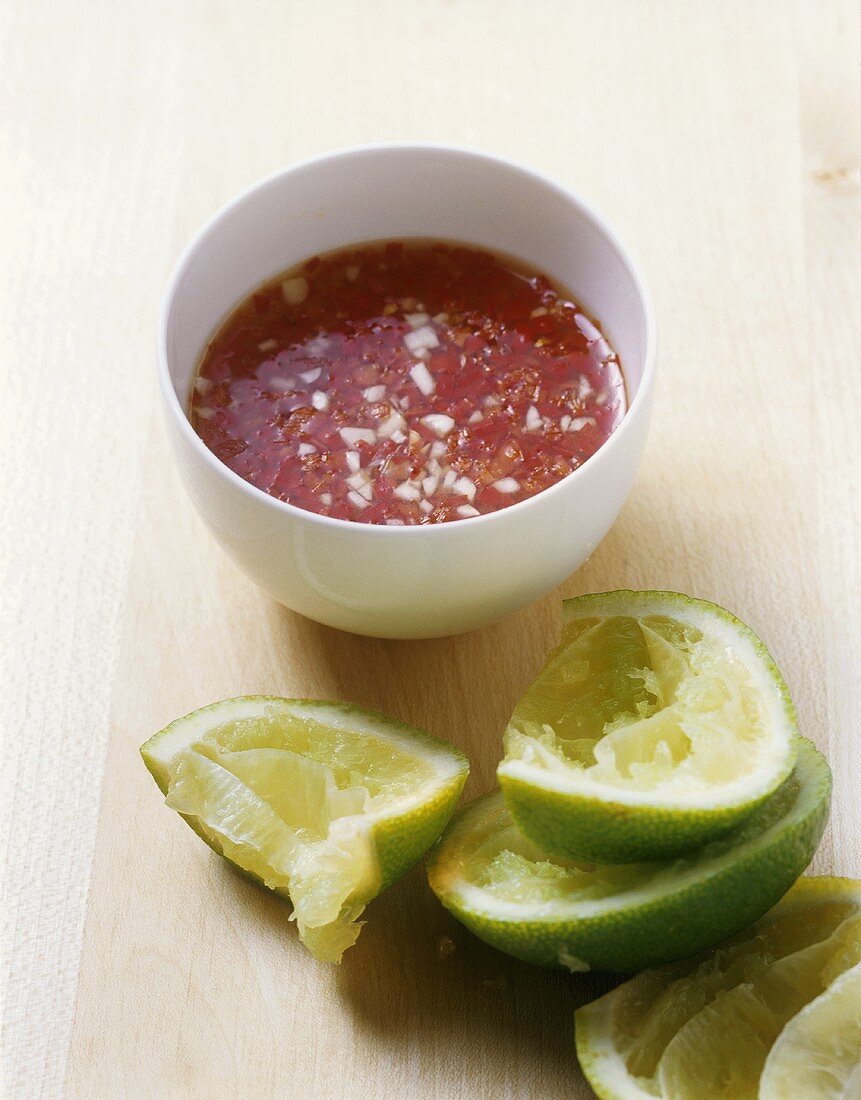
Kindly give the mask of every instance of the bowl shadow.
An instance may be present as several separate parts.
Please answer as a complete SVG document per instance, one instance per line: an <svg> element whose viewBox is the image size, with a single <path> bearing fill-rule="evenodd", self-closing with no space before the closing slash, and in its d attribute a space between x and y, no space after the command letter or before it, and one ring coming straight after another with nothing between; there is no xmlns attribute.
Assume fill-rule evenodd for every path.
<svg viewBox="0 0 861 1100"><path fill-rule="evenodd" d="M416 641L378 639L349 634L308 620L274 603L268 606L269 628L275 652L302 652L302 692L321 698L340 699L393 716L456 744L469 758L472 766L467 794L483 792L493 786L495 768L502 754L501 736L515 701L537 671L558 633L559 599L550 597L492 627L455 637Z"/></svg>

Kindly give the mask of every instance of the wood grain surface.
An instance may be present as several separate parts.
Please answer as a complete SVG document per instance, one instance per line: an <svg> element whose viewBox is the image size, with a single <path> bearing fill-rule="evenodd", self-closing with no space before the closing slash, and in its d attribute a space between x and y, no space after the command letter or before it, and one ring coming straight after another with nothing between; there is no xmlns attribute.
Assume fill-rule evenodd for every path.
<svg viewBox="0 0 861 1100"><path fill-rule="evenodd" d="M351 700L387 711L457 743L473 760L469 796L491 786L505 716L558 633L560 592L492 628L455 639L414 643L365 640L318 626L275 605L235 571L192 513L172 468L157 410L152 357L157 301L175 255L201 221L242 186L292 160L338 146L382 139L434 139L472 145L527 161L580 189L609 216L641 259L655 296L662 336L656 414L639 481L613 532L561 595L620 586L676 588L726 604L760 631L784 669L806 731L828 755L835 774L834 812L814 870L861 875L858 733L861 723L861 186L859 182L859 19L853 0L575 0L122 0L7 0L0 8L3 82L0 339L5 386L0 415L5 457L0 488L3 583L3 1095L18 1098L521 1098L588 1097L572 1048L572 1009L602 987L602 979L536 971L483 947L438 907L419 867L369 908L369 924L339 970L316 964L301 950L282 904L229 872L166 807L137 757L138 744L173 717L220 697L257 691Z"/></svg>

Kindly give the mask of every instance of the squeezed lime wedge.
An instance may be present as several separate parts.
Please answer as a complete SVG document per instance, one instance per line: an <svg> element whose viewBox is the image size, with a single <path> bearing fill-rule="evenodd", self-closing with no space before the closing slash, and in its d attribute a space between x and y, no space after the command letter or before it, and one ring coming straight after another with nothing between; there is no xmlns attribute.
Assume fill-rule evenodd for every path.
<svg viewBox="0 0 861 1100"><path fill-rule="evenodd" d="M510 812L523 833L542 849L563 857L621 863L670 857L690 850L731 830L763 803L790 774L795 760L796 717L785 683L762 642L744 624L719 606L675 593L618 591L581 597L564 602L562 639L513 711L505 736L506 756L496 772Z"/></svg>
<svg viewBox="0 0 861 1100"><path fill-rule="evenodd" d="M343 704L258 696L224 700L179 719L151 738L140 751L170 807L178 811L210 847L269 888L290 898L301 939L317 959L336 962L360 934L359 918L369 901L411 866L438 837L455 808L468 773L468 762L455 747L385 716Z"/></svg>
<svg viewBox="0 0 861 1100"><path fill-rule="evenodd" d="M859 965L861 961L861 881L829 878L802 878L780 903L746 931L708 953L660 969L645 971L576 1013L576 1041L581 1065L594 1090L605 1100L811 1100L857 1096L861 1050L861 1001L859 997Z"/></svg>
<svg viewBox="0 0 861 1100"><path fill-rule="evenodd" d="M446 908L486 943L525 961L577 970L632 971L691 955L744 928L778 901L810 862L827 819L831 774L823 757L808 741L798 737L796 768L778 791L730 833L681 858L623 865L576 861L550 855L534 845L514 823L498 791L477 800L455 815L427 866L431 886Z"/></svg>

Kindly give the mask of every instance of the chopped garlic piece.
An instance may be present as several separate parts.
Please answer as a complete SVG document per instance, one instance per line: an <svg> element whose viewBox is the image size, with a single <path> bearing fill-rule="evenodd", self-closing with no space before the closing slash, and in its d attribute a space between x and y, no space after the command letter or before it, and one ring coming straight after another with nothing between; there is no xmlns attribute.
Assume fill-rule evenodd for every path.
<svg viewBox="0 0 861 1100"><path fill-rule="evenodd" d="M404 442L407 438L403 431L398 429L393 431L390 437L393 442L400 444Z"/></svg>
<svg viewBox="0 0 861 1100"><path fill-rule="evenodd" d="M294 384L292 380L281 376L273 376L269 382L269 388L275 390L288 391L294 388Z"/></svg>
<svg viewBox="0 0 861 1100"><path fill-rule="evenodd" d="M319 334L307 342L304 349L311 355L315 357L321 357L330 344L330 340L326 336Z"/></svg>
<svg viewBox="0 0 861 1100"><path fill-rule="evenodd" d="M423 326L408 333L404 337L404 343L410 352L414 354L437 347L439 344L439 339L435 331L428 324Z"/></svg>
<svg viewBox="0 0 861 1100"><path fill-rule="evenodd" d="M419 508L423 513L428 514L432 511L433 506L429 500L424 499L419 501Z"/></svg>
<svg viewBox="0 0 861 1100"><path fill-rule="evenodd" d="M381 439L385 439L392 438L396 432L402 433L406 427L406 423L402 416L397 412L393 412L378 428L378 433Z"/></svg>
<svg viewBox="0 0 861 1100"><path fill-rule="evenodd" d="M419 363L410 369L410 376L417 387L423 395L428 396L434 392L435 384L433 378L424 363Z"/></svg>
<svg viewBox="0 0 861 1100"><path fill-rule="evenodd" d="M526 424L526 431L534 431L541 427L542 423L542 419L540 414L534 405L531 405L527 411L525 424Z"/></svg>
<svg viewBox="0 0 861 1100"><path fill-rule="evenodd" d="M379 402L386 396L386 387L383 385L374 385L363 390L363 397L370 402Z"/></svg>
<svg viewBox="0 0 861 1100"><path fill-rule="evenodd" d="M422 488L426 497L430 497L435 493L439 483L439 477L431 474L422 479Z"/></svg>
<svg viewBox="0 0 861 1100"><path fill-rule="evenodd" d="M321 368L318 367L304 372L299 372L299 377L305 382L309 384L315 381L321 375Z"/></svg>
<svg viewBox="0 0 861 1100"><path fill-rule="evenodd" d="M571 420L569 430L573 432L579 431L583 428L590 424L594 425L596 422L593 417L579 417Z"/></svg>
<svg viewBox="0 0 861 1100"><path fill-rule="evenodd" d="M361 442L373 443L377 441L377 433L373 430L355 427L346 427L340 429L339 433L344 441L348 446L352 447Z"/></svg>
<svg viewBox="0 0 861 1100"><path fill-rule="evenodd" d="M431 444L429 451L430 458L438 459L444 455L447 449L446 444L440 441L438 441Z"/></svg>
<svg viewBox="0 0 861 1100"><path fill-rule="evenodd" d="M197 393L201 395L205 395L209 393L213 387L213 382L209 379L201 376L196 379L194 386Z"/></svg>
<svg viewBox="0 0 861 1100"><path fill-rule="evenodd" d="M309 290L309 285L307 280L303 276L297 277L285 280L281 285L283 297L289 304L296 305L304 301L308 294Z"/></svg>
<svg viewBox="0 0 861 1100"><path fill-rule="evenodd" d="M359 453L355 451L348 451L344 453L348 468L352 473L356 473L360 469L361 463L361 459Z"/></svg>
<svg viewBox="0 0 861 1100"><path fill-rule="evenodd" d="M373 498L373 487L370 482L366 471L361 470L357 473L352 475L346 479L348 485L365 499L369 501Z"/></svg>
<svg viewBox="0 0 861 1100"><path fill-rule="evenodd" d="M476 485L472 480L466 477L460 477L452 484L451 488L455 493L466 496L470 502L474 499L476 492Z"/></svg>
<svg viewBox="0 0 861 1100"><path fill-rule="evenodd" d="M424 424L439 437L444 437L453 429L455 422L453 418L447 414L433 413L421 418L421 423Z"/></svg>
<svg viewBox="0 0 861 1100"><path fill-rule="evenodd" d="M413 330L417 330L427 325L430 319L428 314L424 312L414 312L412 313L405 313L405 319Z"/></svg>
<svg viewBox="0 0 861 1100"><path fill-rule="evenodd" d="M350 490L347 495L347 499L359 509L365 509L368 505L368 501L356 491Z"/></svg>
<svg viewBox="0 0 861 1100"><path fill-rule="evenodd" d="M317 453L317 448L311 444L306 442L301 442L298 447L298 456L306 456L312 454Z"/></svg>
<svg viewBox="0 0 861 1100"><path fill-rule="evenodd" d="M311 400L313 407L319 411L325 411L329 406L329 398L327 394L322 391L315 391L312 395Z"/></svg>
<svg viewBox="0 0 861 1100"><path fill-rule="evenodd" d="M394 495L401 499L414 501L421 499L421 494L418 488L413 485L409 482L404 482L396 487L393 491Z"/></svg>
<svg viewBox="0 0 861 1100"><path fill-rule="evenodd" d="M469 504L458 506L456 510L459 515L465 518L471 518L480 515L480 512L473 506Z"/></svg>
<svg viewBox="0 0 861 1100"><path fill-rule="evenodd" d="M326 506L330 506L332 502L332 497L331 493L327 492L320 493L320 501Z"/></svg>
<svg viewBox="0 0 861 1100"><path fill-rule="evenodd" d="M515 478L507 477L494 481L492 487L503 493L513 493L520 489L520 484Z"/></svg>
<svg viewBox="0 0 861 1100"><path fill-rule="evenodd" d="M575 322L580 331L586 338L587 342L591 343L601 338L601 333L590 320L578 312L575 316Z"/></svg>
<svg viewBox="0 0 861 1100"><path fill-rule="evenodd" d="M468 423L476 423L483 420L483 413L479 410L475 410L468 419Z"/></svg>

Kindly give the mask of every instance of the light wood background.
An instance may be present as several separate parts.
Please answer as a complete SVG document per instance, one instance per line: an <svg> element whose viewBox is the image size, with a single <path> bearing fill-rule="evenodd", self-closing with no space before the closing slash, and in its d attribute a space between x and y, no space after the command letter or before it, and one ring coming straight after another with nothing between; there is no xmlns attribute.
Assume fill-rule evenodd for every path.
<svg viewBox="0 0 861 1100"><path fill-rule="evenodd" d="M658 398L651 439L636 489L612 533L563 593L627 586L677 588L727 604L760 631L787 673L805 730L827 753L836 777L832 823L814 864L816 871L861 875L858 739L861 717L861 188L859 181L859 19L853 0L530 0L29 0L8 0L0 6L2 104L2 437L3 651L4 1097L149 1098L340 1097L499 1098L588 1096L572 1053L572 1009L601 983L522 967L475 942L435 904L419 868L371 907L369 924L339 970L316 965L299 947L282 905L229 872L164 806L136 754L139 743L173 717L220 697L255 691L349 699L383 709L458 743L473 760L470 795L490 786L506 712L558 634L558 594L482 633L419 644L361 640L305 621L261 596L225 559L190 510L170 463L156 406L153 353L156 306L172 261L199 223L238 189L289 161L338 146L381 139L434 139L474 145L530 162L575 186L607 213L640 257L655 294L661 330ZM457 945L447 959L437 949L444 935Z"/></svg>

